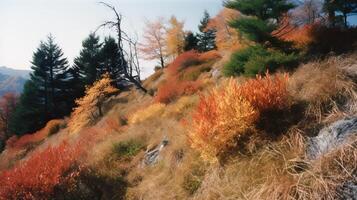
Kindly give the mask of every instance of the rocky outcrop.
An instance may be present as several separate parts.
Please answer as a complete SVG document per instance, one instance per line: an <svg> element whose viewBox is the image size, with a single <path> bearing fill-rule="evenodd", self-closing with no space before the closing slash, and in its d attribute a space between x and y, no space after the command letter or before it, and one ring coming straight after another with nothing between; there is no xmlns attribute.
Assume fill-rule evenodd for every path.
<svg viewBox="0 0 357 200"><path fill-rule="evenodd" d="M347 118L337 121L333 123L329 126L321 130L317 136L312 138L308 142L307 155L309 159L316 159L320 156L327 153L341 145L342 145L353 135L357 135L357 116Z"/></svg>

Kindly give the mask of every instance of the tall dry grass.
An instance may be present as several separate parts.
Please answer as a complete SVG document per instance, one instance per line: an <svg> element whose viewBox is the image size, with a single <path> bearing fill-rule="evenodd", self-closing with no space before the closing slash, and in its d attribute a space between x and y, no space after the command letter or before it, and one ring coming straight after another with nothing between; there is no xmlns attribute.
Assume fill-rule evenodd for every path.
<svg viewBox="0 0 357 200"><path fill-rule="evenodd" d="M326 60L309 63L299 67L295 73L293 73L289 82L289 92L296 100L304 102L308 105L306 112L307 115L316 118L320 123L330 110L339 110L342 112L346 112L347 115L356 114L357 110L357 96L356 83L351 79L350 75L346 69L355 63L353 56L348 57L332 57Z"/></svg>

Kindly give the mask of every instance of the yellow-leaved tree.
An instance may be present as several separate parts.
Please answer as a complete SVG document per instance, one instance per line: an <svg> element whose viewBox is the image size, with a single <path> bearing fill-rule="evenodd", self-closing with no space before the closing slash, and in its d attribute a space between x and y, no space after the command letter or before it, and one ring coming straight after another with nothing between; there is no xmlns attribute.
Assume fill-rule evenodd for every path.
<svg viewBox="0 0 357 200"><path fill-rule="evenodd" d="M168 54L173 58L177 57L179 54L183 53L185 44L185 33L183 29L184 25L184 22L180 22L175 16L172 16L169 21L169 26L167 29L167 46Z"/></svg>
<svg viewBox="0 0 357 200"><path fill-rule="evenodd" d="M217 30L215 40L218 50L228 50L237 49L241 47L242 47L242 40L243 40L240 36L237 30L231 27L229 24L232 20L239 18L241 15L237 10L226 8L224 8L213 18L209 21L207 28L212 28L216 30Z"/></svg>
<svg viewBox="0 0 357 200"><path fill-rule="evenodd" d="M112 81L109 76L109 74L104 74L102 78L94 83L92 86L86 89L85 96L76 100L77 107L73 110L69 124L69 129L71 133L75 133L84 127L94 122L97 118L102 116L103 112L102 108L105 101L108 97L118 92L118 90L111 85Z"/></svg>

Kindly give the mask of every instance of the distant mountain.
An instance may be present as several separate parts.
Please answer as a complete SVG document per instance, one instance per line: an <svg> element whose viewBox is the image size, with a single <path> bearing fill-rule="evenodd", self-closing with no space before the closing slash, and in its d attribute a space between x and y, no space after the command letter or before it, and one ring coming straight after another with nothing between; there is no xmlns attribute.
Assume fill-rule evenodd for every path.
<svg viewBox="0 0 357 200"><path fill-rule="evenodd" d="M30 71L28 70L19 70L6 67L2 66L1 68L0 66L0 96L1 96L8 92L11 92L19 94L22 92L25 83L29 78Z"/></svg>
<svg viewBox="0 0 357 200"><path fill-rule="evenodd" d="M20 70L7 67L3 66L0 66L0 74L2 74L10 76L17 76L21 77L25 79L29 79L29 75L31 71L29 70Z"/></svg>

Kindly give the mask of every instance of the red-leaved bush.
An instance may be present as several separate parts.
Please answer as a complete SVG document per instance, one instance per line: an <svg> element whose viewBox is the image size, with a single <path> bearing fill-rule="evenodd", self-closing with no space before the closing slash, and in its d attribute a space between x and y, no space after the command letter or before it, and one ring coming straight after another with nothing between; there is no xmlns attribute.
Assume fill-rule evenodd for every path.
<svg viewBox="0 0 357 200"><path fill-rule="evenodd" d="M192 128L189 134L190 141L193 147L200 151L203 158L210 161L217 161L217 157L228 149L235 146L237 139L243 136L247 136L262 112L269 110L282 109L289 105L289 98L287 89L288 77L286 74L279 74L272 76L267 73L265 77L259 76L255 79L249 80L240 86L233 78L223 87L218 87L214 89L206 96L202 96L193 116Z"/></svg>
<svg viewBox="0 0 357 200"><path fill-rule="evenodd" d="M205 52L200 54L199 56L199 60L202 62L206 62L216 60L222 58L222 57L218 51L216 50L210 50L212 51Z"/></svg>
<svg viewBox="0 0 357 200"><path fill-rule="evenodd" d="M247 81L239 87L239 91L240 95L249 101L258 111L263 112L267 110L282 109L289 105L289 94L287 89L288 83L288 79L289 79L287 74L277 74L273 76L268 73L267 72L265 76L257 75L256 79L252 79Z"/></svg>
<svg viewBox="0 0 357 200"><path fill-rule="evenodd" d="M23 136L19 138L15 137L11 137L7 142L7 148L14 148L18 149L27 148L30 146L40 142L44 140L45 138L54 133L57 132L64 123L64 121L62 120L52 120L48 122L44 128L32 134L28 134Z"/></svg>
<svg viewBox="0 0 357 200"><path fill-rule="evenodd" d="M12 169L7 170L0 173L0 200L21 199L50 199L54 192L55 187L78 175L78 171L73 171L65 176L64 175L74 164L76 159L81 152L80 147L76 145L72 146L64 142L59 145L52 147L48 147L42 151L34 154L27 160L19 164Z"/></svg>
<svg viewBox="0 0 357 200"><path fill-rule="evenodd" d="M167 104L176 99L180 96L185 95L191 95L193 94L200 89L200 83L197 81L181 81L176 78L170 78L165 84L161 85L158 89L158 91L155 97L155 101L158 102Z"/></svg>
<svg viewBox="0 0 357 200"><path fill-rule="evenodd" d="M200 55L197 51L191 50L193 51L188 51L181 54L168 66L167 70L170 76L175 76L179 72L187 67L194 65L197 65L201 63L200 56Z"/></svg>

